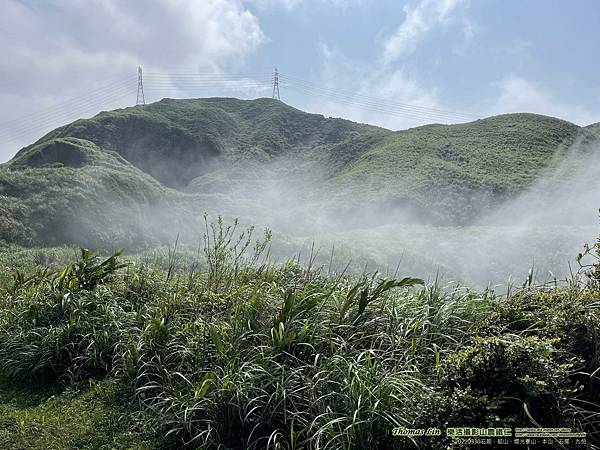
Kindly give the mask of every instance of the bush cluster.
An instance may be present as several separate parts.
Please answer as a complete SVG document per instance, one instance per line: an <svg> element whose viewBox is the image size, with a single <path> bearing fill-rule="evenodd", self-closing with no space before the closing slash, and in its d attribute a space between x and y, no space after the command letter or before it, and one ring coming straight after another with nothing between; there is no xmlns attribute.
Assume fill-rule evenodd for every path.
<svg viewBox="0 0 600 450"><path fill-rule="evenodd" d="M10 378L40 378L64 384L88 378L109 378L118 383L147 429L156 430L162 447L327 449L408 448L414 445L443 448L451 444L442 440L417 442L391 435L393 427L498 426L566 426L589 432L592 440L596 438L598 403L597 387L599 326L597 293L593 286L561 288L550 291L526 289L501 300L488 291L478 293L464 289L445 290L414 278L386 279L376 275L357 278L342 274L330 275L290 262L277 266L267 264L263 257L268 248L269 233L252 247L250 230L239 232L219 222L206 228L205 255L208 263L205 271L160 270L134 262L124 266L119 252L103 260L83 249L78 260L55 273L47 269L26 275L16 271L12 282L2 286L0 309L0 372Z"/></svg>

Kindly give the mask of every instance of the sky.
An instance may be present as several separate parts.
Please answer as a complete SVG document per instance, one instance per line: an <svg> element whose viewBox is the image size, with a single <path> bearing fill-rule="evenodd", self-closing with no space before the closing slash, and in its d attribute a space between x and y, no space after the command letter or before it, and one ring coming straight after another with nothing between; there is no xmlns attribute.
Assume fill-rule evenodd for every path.
<svg viewBox="0 0 600 450"><path fill-rule="evenodd" d="M454 123L502 113L531 112L556 116L583 126L600 121L600 59L597 52L600 39L600 3L596 0L555 1L485 0L0 0L0 162L10 159L19 148L33 142L57 126L110 109L132 106L137 102L137 66L142 67L146 103L166 98L223 96L246 98L271 97L274 67L280 74L280 100L302 110L398 129L433 123Z"/></svg>

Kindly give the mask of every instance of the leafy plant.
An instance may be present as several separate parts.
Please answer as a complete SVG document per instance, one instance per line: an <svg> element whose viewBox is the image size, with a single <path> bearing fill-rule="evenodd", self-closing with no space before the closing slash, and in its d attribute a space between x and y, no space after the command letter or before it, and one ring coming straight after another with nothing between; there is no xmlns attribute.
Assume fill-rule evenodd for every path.
<svg viewBox="0 0 600 450"><path fill-rule="evenodd" d="M417 285L423 285L424 281L420 279L407 277L400 280L388 279L382 279L375 283L375 275L370 279L365 279L355 284L348 293L345 300L340 307L340 323L344 320L353 304L357 303L357 308L352 323L355 325L364 319L364 314L368 305L379 298L384 293L394 288L401 287L411 287Z"/></svg>
<svg viewBox="0 0 600 450"><path fill-rule="evenodd" d="M119 339L120 330L127 320L127 314L110 291L101 287L123 266L118 260L121 250L102 261L88 250L82 249L79 260L68 264L62 271L56 273L44 268L30 276L26 276L17 270L7 296L3 299L0 320L0 369L11 376L72 378L78 379L109 371L112 363L112 351Z"/></svg>

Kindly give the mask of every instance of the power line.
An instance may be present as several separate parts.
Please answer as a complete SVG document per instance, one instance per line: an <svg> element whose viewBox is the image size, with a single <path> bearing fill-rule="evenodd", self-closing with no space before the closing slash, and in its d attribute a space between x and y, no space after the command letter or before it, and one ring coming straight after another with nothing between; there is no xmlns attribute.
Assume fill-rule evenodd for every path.
<svg viewBox="0 0 600 450"><path fill-rule="evenodd" d="M267 75L263 74L259 77L251 78L246 74L241 74L234 76L223 76L219 74L216 76L203 76L197 77L187 76L179 78L164 76L152 78L145 77L145 85L147 92L155 93L160 95L164 93L175 94L176 97L188 97L192 92L206 95L206 91L220 91L224 90L237 91L252 91L252 94L256 95L260 92L266 93L271 85L272 79L272 75Z"/></svg>
<svg viewBox="0 0 600 450"><path fill-rule="evenodd" d="M250 92L255 95L262 93L266 94L270 87L269 85L256 83L252 84L233 84L229 85L217 84L210 84L192 85L194 84L172 86L174 85L149 85L146 83L147 92L151 94L156 94L160 97L162 95L174 95L180 98L189 98L191 94L196 94L198 96L204 96L215 91L222 91L227 90L233 92L242 92L246 93Z"/></svg>
<svg viewBox="0 0 600 450"><path fill-rule="evenodd" d="M469 120L480 118L480 116L474 114L440 109L404 103L377 97L373 97L337 89L324 88L321 85L283 74L280 74L280 78L285 81L288 86L300 88L307 93L314 95L326 96L346 100L355 100L357 104L365 106L369 105L372 106L383 107L420 115L427 117L450 119Z"/></svg>
<svg viewBox="0 0 600 450"><path fill-rule="evenodd" d="M362 100L356 97L347 97L338 94L317 92L301 86L291 85L285 85L289 88L307 96L313 96L329 98L335 103L340 103L345 105L357 107L361 110L368 110L397 117L404 117L419 120L450 122L459 122L472 119L466 119L462 117L453 117L436 113L425 113L418 111L412 111L405 108L401 109L387 106L383 104Z"/></svg>
<svg viewBox="0 0 600 450"><path fill-rule="evenodd" d="M3 134L7 137L1 140L5 143L16 142L27 136L33 131L48 128L52 129L61 123L71 120L92 109L96 112L96 108L106 104L111 101L119 100L132 94L132 79L114 81L92 91L93 95L84 96L66 101L24 117L11 121L2 126L7 130ZM170 92L181 90L215 89L253 89L266 91L269 87L271 75L266 75L264 81L241 81L230 80L231 77L216 77L221 79L209 80L205 77L199 81L190 80L178 81L174 85L169 82L161 80L148 82L148 74L144 73L145 88L150 88L151 92ZM135 101L141 100L141 91ZM7 128L12 128L9 133ZM16 129L12 125L17 125Z"/></svg>
<svg viewBox="0 0 600 450"><path fill-rule="evenodd" d="M248 88L263 89L272 84L272 74L261 72L255 72L253 73L225 74L216 74L212 73L204 74L179 74L149 73L145 78L146 88L155 91L185 91L201 89L241 89Z"/></svg>
<svg viewBox="0 0 600 450"><path fill-rule="evenodd" d="M187 92L205 89L263 89L262 83L270 78L272 98L280 98L280 86L286 86L305 95L331 98L335 102L355 106L363 110L369 110L391 115L411 118L419 120L426 120L447 122L468 121L480 117L476 115L415 105L375 97L371 97L337 89L329 89L311 82L282 74L277 70L270 75L264 72L253 72L233 74L208 73L186 74L151 73L150 82L146 81L147 86L151 83L152 90L157 92L166 91L181 91L182 96Z"/></svg>
<svg viewBox="0 0 600 450"><path fill-rule="evenodd" d="M272 76L272 72L261 71L263 72L251 72L229 73L217 73L213 72L197 73L183 73L161 72L145 72L145 76L152 76L177 77L192 77L196 78L201 77L238 77L238 78L264 75L268 76Z"/></svg>
<svg viewBox="0 0 600 450"><path fill-rule="evenodd" d="M113 92L100 98L82 103L66 112L64 112L59 115L54 115L44 120L29 121L9 133L7 129L3 134L7 137L1 140L7 144L13 143L27 137L33 132L37 132L37 130L43 130L50 131L65 122L71 121L93 110L93 115L97 114L99 108L113 102L132 96L131 88L112 91Z"/></svg>
<svg viewBox="0 0 600 450"><path fill-rule="evenodd" d="M115 93L125 93L132 95L131 91L133 86L129 82L118 85L113 83L110 88L106 87L95 92L94 95L73 100L66 104L54 106L20 119L19 121L12 121L1 127L8 129L12 123L18 124L17 128L12 128L12 133L30 129L32 125L36 125L39 123L47 123L50 117L50 121L56 122L56 117L62 117L73 116L74 111L79 111L100 104L106 104L108 99L114 96Z"/></svg>
<svg viewBox="0 0 600 450"><path fill-rule="evenodd" d="M146 74L144 74L146 80L159 81L167 81L171 82L184 81L225 81L229 80L233 81L238 80L267 80L272 81L272 74L264 75L242 76L197 76L199 77L183 76L178 77L174 76L173 77L161 76L153 76Z"/></svg>
<svg viewBox="0 0 600 450"><path fill-rule="evenodd" d="M4 128L9 127L13 124L25 121L40 116L46 116L52 113L58 109L63 109L70 106L71 104L80 102L82 100L89 98L90 94L96 94L102 92L109 92L117 86L121 85L124 83L130 83L133 81L131 77L124 78L121 75L117 80L116 77L112 77L113 81L102 86L87 92L87 93L55 104L46 108L41 109L33 113L22 116L0 124L0 128Z"/></svg>
<svg viewBox="0 0 600 450"><path fill-rule="evenodd" d="M197 73L176 74L162 73L150 73L150 82L146 81L147 86L151 83L152 90L157 92L166 91L183 91L182 93L204 89L262 89L261 84L269 77L272 84L272 98L280 98L280 86L286 86L305 95L326 97L336 102L386 114L405 117L420 120L426 120L447 122L464 121L472 120L479 117L473 114L463 113L420 106L375 97L371 97L347 91L329 89L311 82L282 74L276 68L274 73L270 75L264 72L253 72L233 74Z"/></svg>
<svg viewBox="0 0 600 450"><path fill-rule="evenodd" d="M197 82L179 82L175 83L165 82L149 82L147 79L145 83L147 90L156 87L166 87L170 88L187 87L213 87L234 88L238 86L261 86L270 87L272 84L259 81L234 81L236 82L228 81Z"/></svg>
<svg viewBox="0 0 600 450"><path fill-rule="evenodd" d="M374 100L380 102L385 102L414 109L445 113L449 113L457 115L473 117L478 117L474 114L440 109L405 103L384 99L380 97L371 97L364 95L359 95L362 97ZM285 79L292 83L302 84L310 86L315 86L326 90L330 90L332 89L322 88L320 84L300 79L296 77L283 74L280 74L280 77ZM336 89L335 92L348 95L357 95L355 91L345 91Z"/></svg>

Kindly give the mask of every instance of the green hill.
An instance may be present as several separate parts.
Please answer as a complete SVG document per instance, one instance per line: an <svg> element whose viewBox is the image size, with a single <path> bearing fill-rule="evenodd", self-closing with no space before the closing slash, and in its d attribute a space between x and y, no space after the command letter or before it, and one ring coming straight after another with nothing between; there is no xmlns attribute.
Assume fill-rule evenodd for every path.
<svg viewBox="0 0 600 450"><path fill-rule="evenodd" d="M465 124L447 126L441 125L431 125L389 134L384 140L361 154L359 158L329 181L332 188L343 192L354 190L359 196L366 195L371 199L383 198L398 205L407 200L415 202L423 209L433 212L442 222L455 221L467 223L485 210L518 193L533 183L547 167L557 163L555 156L572 144L579 132L579 127L564 121L548 117L529 114L509 114L485 119Z"/></svg>
<svg viewBox="0 0 600 450"><path fill-rule="evenodd" d="M34 146L55 138L74 137L89 140L105 150L115 151L141 170L151 175L164 185L182 189L194 178L209 172L216 162L248 160L264 162L276 157L297 153L306 150L316 150L320 145L332 146L351 135L372 128L339 119L328 120L319 115L305 113L277 101L262 99L248 101L226 98L213 98L193 100L177 100L167 99L148 105L101 113L89 120L80 120L55 130L36 142ZM17 156L29 150L30 146L20 151Z"/></svg>
<svg viewBox="0 0 600 450"><path fill-rule="evenodd" d="M133 166L116 153L101 149L91 141L70 137L43 141L20 152L0 172L0 208L3 213L0 217L0 236L6 240L30 244L48 245L69 242L96 246L131 241L145 235L143 216L149 213L148 208L168 199L169 193L154 179Z"/></svg>
<svg viewBox="0 0 600 450"><path fill-rule="evenodd" d="M353 122L309 114L272 99L242 100L227 98L183 100L166 99L152 104L101 113L91 119L79 120L55 130L20 151L0 169L0 240L30 244L143 245L172 240L177 232L194 231L195 220L205 211L248 217L299 222L294 216L300 214L309 222L315 209L340 221L368 208L381 222L392 211L411 211L402 219L445 225L470 224L479 216L536 182L548 168L559 165L577 139L598 140L597 125L585 128L554 118L530 114L503 115L458 125L430 125L397 132Z"/></svg>

